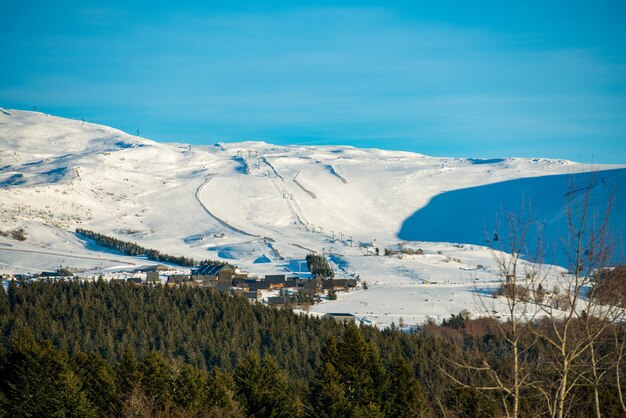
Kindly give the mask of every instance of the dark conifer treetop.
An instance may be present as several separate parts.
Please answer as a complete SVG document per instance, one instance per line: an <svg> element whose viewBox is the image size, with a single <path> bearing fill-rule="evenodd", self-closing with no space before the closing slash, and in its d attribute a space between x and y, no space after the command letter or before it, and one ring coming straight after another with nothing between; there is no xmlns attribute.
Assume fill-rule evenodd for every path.
<svg viewBox="0 0 626 418"><path fill-rule="evenodd" d="M315 276L319 276L323 278L334 278L334 272L332 268L329 264L325 257L319 255L313 254L309 254L305 257L307 262L309 271Z"/></svg>

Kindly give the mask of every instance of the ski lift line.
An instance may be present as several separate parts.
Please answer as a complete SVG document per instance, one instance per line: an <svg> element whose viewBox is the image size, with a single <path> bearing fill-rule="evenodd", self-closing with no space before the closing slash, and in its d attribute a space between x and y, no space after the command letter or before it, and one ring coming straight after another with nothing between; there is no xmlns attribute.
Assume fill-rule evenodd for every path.
<svg viewBox="0 0 626 418"><path fill-rule="evenodd" d="M204 204L200 199L199 194L204 187L215 177L215 174L211 173L205 182L204 182L196 189L195 196L196 199L207 214L221 225L237 233L251 237L260 238L259 235L252 234L237 228L229 224L220 218L214 215ZM303 224L314 233L317 233L317 228L319 228L319 233L323 236L324 226L317 226L305 220L304 223L296 208L292 208L294 211L298 221ZM316 199L316 196L305 188L297 180L297 178L300 173L300 170L292 180L304 191L312 197ZM283 188L281 191L283 198L293 201L293 194ZM337 234L341 237L341 243L343 243L344 232L339 232L335 233L333 229L328 237L333 239L334 242ZM354 245L353 237L349 236L348 240L351 247ZM291 244L310 251L314 251L296 244ZM273 167L262 157L262 158L273 170ZM274 171L277 176L282 179L278 174Z"/></svg>
<svg viewBox="0 0 626 418"><path fill-rule="evenodd" d="M287 205L292 215L292 217L296 217L296 222L302 223L301 218L301 211L297 203L298 202L293 199L294 195L284 188L282 188L278 185L276 181L274 181L270 178L271 182L277 192L281 194L283 199L287 200Z"/></svg>

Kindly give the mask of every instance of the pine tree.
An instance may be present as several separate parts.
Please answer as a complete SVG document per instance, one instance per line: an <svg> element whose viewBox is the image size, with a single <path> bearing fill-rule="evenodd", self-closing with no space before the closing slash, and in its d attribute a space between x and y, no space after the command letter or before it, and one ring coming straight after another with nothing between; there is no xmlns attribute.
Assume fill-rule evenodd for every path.
<svg viewBox="0 0 626 418"><path fill-rule="evenodd" d="M11 351L7 358L3 368L0 372L0 392L4 394L3 406L7 415L12 417L47 416L87 417L95 416L94 409L81 389L82 383L78 377L70 368L64 355L47 342L40 345L35 342L31 332L27 330L21 329L16 331L11 340Z"/></svg>
<svg viewBox="0 0 626 418"><path fill-rule="evenodd" d="M343 336L338 344L338 350L337 359L335 363L341 378L342 385L345 387L346 397L350 403L356 405L369 403L372 397L373 383L368 368L367 345L364 339L356 325L352 323L347 323Z"/></svg>
<svg viewBox="0 0 626 418"><path fill-rule="evenodd" d="M215 367L208 376L206 394L206 405L210 410L215 412L214 416L242 417L244 416L241 405L235 399L237 388L233 376L229 373Z"/></svg>
<svg viewBox="0 0 626 418"><path fill-rule="evenodd" d="M204 373L197 369L189 365L185 365L178 374L174 382L173 389L173 401L180 407L190 413L199 411L203 404L205 404L207 379Z"/></svg>
<svg viewBox="0 0 626 418"><path fill-rule="evenodd" d="M162 408L168 404L170 394L169 390L171 375L171 369L163 357L158 352L150 352L143 361L141 369L142 375L142 388L148 399L154 402L156 406Z"/></svg>
<svg viewBox="0 0 626 418"><path fill-rule="evenodd" d="M344 387L341 382L341 377L331 362L327 361L321 365L312 385L310 399L310 409L306 414L311 417L322 417L326 418L337 417L345 417L350 416L352 408L345 395Z"/></svg>
<svg viewBox="0 0 626 418"><path fill-rule="evenodd" d="M115 368L116 370L117 383L120 391L125 394L130 394L134 388L140 384L141 376L136 356L133 350L127 348L122 351L121 360L117 363Z"/></svg>
<svg viewBox="0 0 626 418"><path fill-rule="evenodd" d="M413 417L423 415L428 410L427 403L419 382L416 380L408 364L404 358L400 356L395 356L390 365L389 372L389 383L385 391L385 415L389 417Z"/></svg>
<svg viewBox="0 0 626 418"><path fill-rule="evenodd" d="M99 355L95 354L87 355L83 353L78 353L73 357L72 362L73 368L82 381L82 389L86 394L88 399L98 410L98 415L114 416L119 414L121 405L120 402L120 394L114 371L110 364L104 361Z"/></svg>
<svg viewBox="0 0 626 418"><path fill-rule="evenodd" d="M235 381L237 388L237 394L248 416L253 417L292 417L296 415L296 406L293 400L293 394L288 392L288 379L278 366L275 360L270 356L265 357L262 365L257 354L249 354L235 370Z"/></svg>

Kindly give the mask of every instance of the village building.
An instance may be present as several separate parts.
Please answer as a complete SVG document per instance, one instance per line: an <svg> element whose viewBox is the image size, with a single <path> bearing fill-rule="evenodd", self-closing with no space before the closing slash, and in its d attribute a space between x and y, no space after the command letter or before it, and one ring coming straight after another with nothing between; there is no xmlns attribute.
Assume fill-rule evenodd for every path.
<svg viewBox="0 0 626 418"><path fill-rule="evenodd" d="M259 281L249 281L245 283L245 285L248 289L249 291L264 290L270 290L270 284L264 281L265 280L261 280Z"/></svg>
<svg viewBox="0 0 626 418"><path fill-rule="evenodd" d="M245 290L244 295L247 299L254 300L259 300L261 297L261 292L257 290L255 291L246 291Z"/></svg>
<svg viewBox="0 0 626 418"><path fill-rule="evenodd" d="M271 306L279 307L283 307L289 303L291 299L291 297L287 296L277 296L275 297L268 297L267 300L267 304Z"/></svg>
<svg viewBox="0 0 626 418"><path fill-rule="evenodd" d="M215 289L219 292L229 292L233 289L232 288L231 284L227 283L220 283L218 282L215 287Z"/></svg>
<svg viewBox="0 0 626 418"><path fill-rule="evenodd" d="M206 264L199 267L193 271L193 275L199 275L208 276L208 280L216 280L222 282L232 281L237 274L234 267L227 264Z"/></svg>
<svg viewBox="0 0 626 418"><path fill-rule="evenodd" d="M149 271L147 272L146 273L146 282L149 283L158 283L161 281L160 278L159 273L156 271Z"/></svg>
<svg viewBox="0 0 626 418"><path fill-rule="evenodd" d="M264 279L265 282L269 284L269 288L273 290L285 288L286 276L284 275L266 275Z"/></svg>
<svg viewBox="0 0 626 418"><path fill-rule="evenodd" d="M176 275L172 275L168 276L167 282L168 286L182 285L185 284L192 283L192 280L190 275L184 275L174 274Z"/></svg>
<svg viewBox="0 0 626 418"><path fill-rule="evenodd" d="M60 268L55 271L51 272L52 271L44 271L39 274L40 277L49 278L70 278L74 276L74 274L68 270L64 268Z"/></svg>
<svg viewBox="0 0 626 418"><path fill-rule="evenodd" d="M131 277L127 279L127 282L130 283L137 285L141 285L142 283L142 279L139 277Z"/></svg>
<svg viewBox="0 0 626 418"><path fill-rule="evenodd" d="M321 287L321 280L317 279L316 280L312 280L308 281L305 282L300 290L300 293L304 296L314 296L320 291Z"/></svg>
<svg viewBox="0 0 626 418"><path fill-rule="evenodd" d="M323 290L342 290L346 291L357 286L357 279L328 279L323 281Z"/></svg>
<svg viewBox="0 0 626 418"><path fill-rule="evenodd" d="M171 270L172 268L162 264L156 264L158 265L149 266L140 270L140 271L147 272L162 272Z"/></svg>

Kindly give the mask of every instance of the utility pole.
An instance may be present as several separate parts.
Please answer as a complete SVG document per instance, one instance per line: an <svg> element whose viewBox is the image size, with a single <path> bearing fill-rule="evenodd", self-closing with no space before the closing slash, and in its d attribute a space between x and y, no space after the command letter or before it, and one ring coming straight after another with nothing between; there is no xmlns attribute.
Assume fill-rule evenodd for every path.
<svg viewBox="0 0 626 418"><path fill-rule="evenodd" d="M343 233L341 232L339 232L340 236L340 240L343 241Z"/></svg>
<svg viewBox="0 0 626 418"><path fill-rule="evenodd" d="M335 239L335 234L334 230L331 230L332 238L333 242Z"/></svg>
<svg viewBox="0 0 626 418"><path fill-rule="evenodd" d="M353 245L353 241L352 236L349 236L350 246L352 247Z"/></svg>

